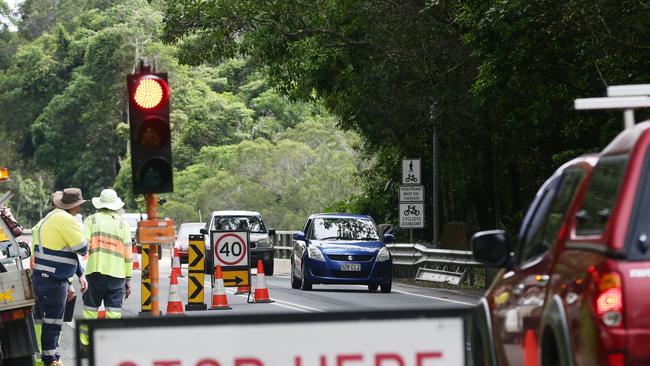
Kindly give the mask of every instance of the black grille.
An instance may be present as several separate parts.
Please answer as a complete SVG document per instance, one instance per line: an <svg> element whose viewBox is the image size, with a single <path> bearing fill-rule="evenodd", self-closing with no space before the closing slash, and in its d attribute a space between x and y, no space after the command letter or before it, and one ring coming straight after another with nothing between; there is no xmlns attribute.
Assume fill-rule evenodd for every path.
<svg viewBox="0 0 650 366"><path fill-rule="evenodd" d="M334 270L336 271L332 271L332 273L334 277L343 278L364 278L368 277L368 273L367 272L359 271L338 271Z"/></svg>
<svg viewBox="0 0 650 366"><path fill-rule="evenodd" d="M374 257L370 255L351 255L353 256L345 255L328 255L329 258L336 261L369 261Z"/></svg>

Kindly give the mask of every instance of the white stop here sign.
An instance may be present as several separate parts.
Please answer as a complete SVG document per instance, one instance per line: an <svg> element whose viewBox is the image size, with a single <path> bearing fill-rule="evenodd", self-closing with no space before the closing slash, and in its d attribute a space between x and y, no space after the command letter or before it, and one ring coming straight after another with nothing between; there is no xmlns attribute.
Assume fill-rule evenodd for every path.
<svg viewBox="0 0 650 366"><path fill-rule="evenodd" d="M248 266L248 236L246 232L213 232L213 243L212 248L214 248L214 265L221 265L222 267L235 266Z"/></svg>

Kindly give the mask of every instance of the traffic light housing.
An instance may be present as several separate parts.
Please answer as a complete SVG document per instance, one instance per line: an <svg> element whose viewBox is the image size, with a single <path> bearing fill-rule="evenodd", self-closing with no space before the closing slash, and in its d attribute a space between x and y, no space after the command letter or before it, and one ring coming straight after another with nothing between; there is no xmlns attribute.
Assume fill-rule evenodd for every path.
<svg viewBox="0 0 650 366"><path fill-rule="evenodd" d="M173 192L173 180L171 150L171 138L169 118L169 90L166 73L158 73L150 72L148 67L141 67L140 73L127 75L127 86L129 97L130 142L133 191L136 194Z"/></svg>

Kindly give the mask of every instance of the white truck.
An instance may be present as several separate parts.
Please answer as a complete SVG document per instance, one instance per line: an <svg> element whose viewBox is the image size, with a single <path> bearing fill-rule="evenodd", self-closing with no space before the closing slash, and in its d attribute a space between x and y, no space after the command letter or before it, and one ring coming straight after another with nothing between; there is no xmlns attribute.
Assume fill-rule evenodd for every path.
<svg viewBox="0 0 650 366"><path fill-rule="evenodd" d="M21 365L34 365L39 351L35 330L33 312L35 304L35 297L32 285L30 270L23 267L23 261L31 256L30 247L25 243L16 241L4 221L0 219L0 353L0 366ZM12 191L7 191L0 198L0 205L4 204L12 195Z"/></svg>

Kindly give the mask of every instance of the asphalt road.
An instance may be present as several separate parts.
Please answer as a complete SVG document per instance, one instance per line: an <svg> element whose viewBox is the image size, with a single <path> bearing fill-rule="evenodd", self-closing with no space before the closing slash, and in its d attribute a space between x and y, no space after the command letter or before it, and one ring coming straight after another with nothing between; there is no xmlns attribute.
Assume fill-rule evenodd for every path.
<svg viewBox="0 0 650 366"><path fill-rule="evenodd" d="M312 291L291 290L290 284L288 260L276 260L276 272L274 276L265 277L270 297L275 302L251 304L247 302L247 295L234 295L235 288L226 288L228 302L232 309L223 311L212 310L187 312L187 316L204 315L208 313L218 314L293 313L316 313L357 310L397 310L413 308L466 308L475 304L478 298L478 291L439 289L394 283L392 292L388 294L377 292L369 292L366 286L315 285ZM65 324L60 344L64 365L74 365L74 332L75 322ZM135 270L133 275L134 293L124 302L123 317L137 317L140 309L140 281L141 271ZM165 314L168 298L169 286L170 262L169 258L163 258L160 262L160 309ZM182 269L184 277L179 278L181 299L185 304L187 297L187 269L185 264ZM209 308L211 302L210 280L207 276L205 283L205 301ZM80 318L83 305L79 297L75 310L76 316Z"/></svg>

